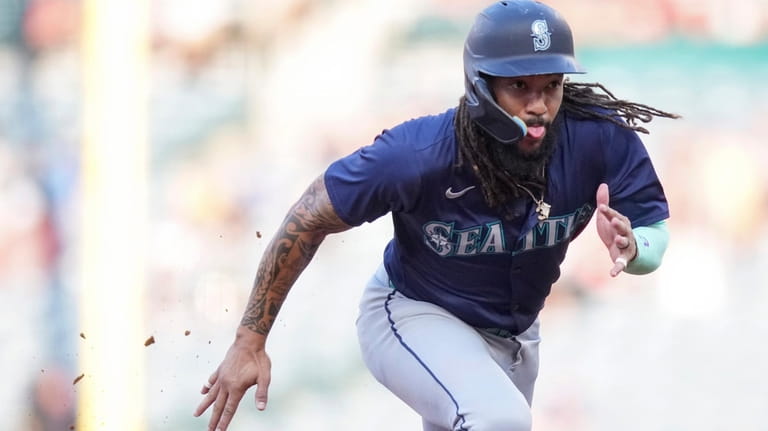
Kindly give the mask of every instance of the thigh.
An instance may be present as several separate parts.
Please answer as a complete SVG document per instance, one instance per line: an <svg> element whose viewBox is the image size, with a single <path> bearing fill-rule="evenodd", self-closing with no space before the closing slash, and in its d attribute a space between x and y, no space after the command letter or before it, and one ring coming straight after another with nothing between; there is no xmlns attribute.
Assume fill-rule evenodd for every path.
<svg viewBox="0 0 768 431"><path fill-rule="evenodd" d="M539 329L540 324L538 318L526 331L515 337L508 338L480 332L490 347L493 358L509 377L526 399L531 406L535 382L537 378L539 369L539 346L540 342Z"/></svg>
<svg viewBox="0 0 768 431"><path fill-rule="evenodd" d="M530 414L528 402L493 356L489 345L476 329L466 324L443 309L430 303L412 300L389 288L385 273L378 273L365 289L357 325L363 359L375 378L422 416L426 429L440 430L505 429L530 429Z"/></svg>

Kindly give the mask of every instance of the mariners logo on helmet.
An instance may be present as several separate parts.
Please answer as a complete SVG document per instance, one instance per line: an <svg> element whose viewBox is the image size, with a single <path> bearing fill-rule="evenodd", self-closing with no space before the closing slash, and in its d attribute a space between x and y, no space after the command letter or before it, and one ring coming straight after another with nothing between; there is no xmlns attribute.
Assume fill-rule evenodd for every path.
<svg viewBox="0 0 768 431"><path fill-rule="evenodd" d="M549 30L548 25L546 20L536 20L532 23L531 28L534 46L534 51L545 51L550 48L551 44L551 39L550 37L552 33Z"/></svg>
<svg viewBox="0 0 768 431"><path fill-rule="evenodd" d="M488 7L478 15L466 39L464 53L465 95L470 118L497 141L506 144L514 144L526 135L525 122L511 116L498 106L489 87L488 77L514 77L534 75L584 73L574 57L573 38L569 25L561 15L545 4L531 0L502 0Z"/></svg>

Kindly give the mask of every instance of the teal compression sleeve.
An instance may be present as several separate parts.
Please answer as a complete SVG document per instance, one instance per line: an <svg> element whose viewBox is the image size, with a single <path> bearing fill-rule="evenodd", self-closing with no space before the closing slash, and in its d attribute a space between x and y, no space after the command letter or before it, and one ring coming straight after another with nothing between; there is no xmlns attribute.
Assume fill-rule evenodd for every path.
<svg viewBox="0 0 768 431"><path fill-rule="evenodd" d="M669 241L669 232L665 221L661 221L648 226L642 226L633 228L633 232L637 246L637 256L625 267L625 272L637 275L650 273L655 270L660 266Z"/></svg>

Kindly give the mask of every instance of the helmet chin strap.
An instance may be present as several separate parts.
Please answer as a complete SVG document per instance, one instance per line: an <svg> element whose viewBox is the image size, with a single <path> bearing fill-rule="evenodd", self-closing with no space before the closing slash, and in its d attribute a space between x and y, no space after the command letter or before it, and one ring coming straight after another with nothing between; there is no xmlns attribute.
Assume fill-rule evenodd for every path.
<svg viewBox="0 0 768 431"><path fill-rule="evenodd" d="M519 117L510 115L499 106L495 101L492 96L485 79L477 77L472 84L474 98L468 98L467 103L468 111L471 118L484 130L497 140L503 144L509 145L514 144L521 140L527 133L527 126Z"/></svg>

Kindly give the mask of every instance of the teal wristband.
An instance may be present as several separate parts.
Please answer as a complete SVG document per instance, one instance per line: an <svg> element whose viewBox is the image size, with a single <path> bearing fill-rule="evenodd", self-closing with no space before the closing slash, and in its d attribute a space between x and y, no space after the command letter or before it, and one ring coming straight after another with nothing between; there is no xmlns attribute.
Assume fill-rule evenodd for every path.
<svg viewBox="0 0 768 431"><path fill-rule="evenodd" d="M635 238L637 251L636 257L628 263L624 271L628 273L638 275L650 273L657 269L661 264L663 256L667 248L669 240L669 232L665 221L661 221L648 226L642 226L633 228L633 233Z"/></svg>

